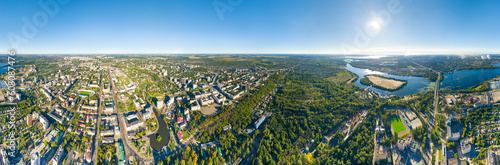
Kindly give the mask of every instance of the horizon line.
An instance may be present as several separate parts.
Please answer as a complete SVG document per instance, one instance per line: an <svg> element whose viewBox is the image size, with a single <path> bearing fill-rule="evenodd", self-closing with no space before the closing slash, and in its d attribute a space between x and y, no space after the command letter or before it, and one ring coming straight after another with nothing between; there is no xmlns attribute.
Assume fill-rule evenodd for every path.
<svg viewBox="0 0 500 165"><path fill-rule="evenodd" d="M88 55L98 56L107 55L162 55L166 56L171 55L312 55L335 56L409 56L442 55L472 56L489 55L500 55L500 53L415 53L409 54L397 53L393 54L389 53L352 53L348 54L316 53L27 53L17 54L14 55L65 55L69 56ZM1 55L9 55L8 53L0 54Z"/></svg>

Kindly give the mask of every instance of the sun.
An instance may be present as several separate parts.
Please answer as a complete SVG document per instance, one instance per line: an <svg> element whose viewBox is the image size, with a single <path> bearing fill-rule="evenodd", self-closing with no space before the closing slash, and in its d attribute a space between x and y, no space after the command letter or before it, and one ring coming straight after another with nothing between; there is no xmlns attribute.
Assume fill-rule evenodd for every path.
<svg viewBox="0 0 500 165"><path fill-rule="evenodd" d="M368 22L368 28L371 28L369 29L375 32L379 32L381 29L382 28L380 22L376 19L374 19Z"/></svg>

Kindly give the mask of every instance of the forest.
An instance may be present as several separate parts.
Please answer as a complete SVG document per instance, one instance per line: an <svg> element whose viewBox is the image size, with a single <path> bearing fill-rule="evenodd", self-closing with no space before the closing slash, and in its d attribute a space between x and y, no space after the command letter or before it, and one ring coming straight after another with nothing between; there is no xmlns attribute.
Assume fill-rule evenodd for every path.
<svg viewBox="0 0 500 165"><path fill-rule="evenodd" d="M164 159L156 163L159 165L172 165L170 164L179 165L190 165L194 164L207 165L223 165L225 161L218 152L216 148L208 148L205 150L195 146L192 147L188 146L185 151L180 151L177 153Z"/></svg>
<svg viewBox="0 0 500 165"><path fill-rule="evenodd" d="M385 58L365 60L358 60L350 63L353 67L360 68L364 68L368 69L387 73L400 76L409 76L422 77L427 79L431 81L436 81L439 75L426 68L423 68L417 65L405 57L387 57Z"/></svg>
<svg viewBox="0 0 500 165"><path fill-rule="evenodd" d="M448 73L459 70L483 69L490 69L499 68L491 64L491 60L484 60L479 56L467 56L463 57L450 55L451 56L420 56L412 57L411 59L427 67L432 68L440 72L444 73Z"/></svg>
<svg viewBox="0 0 500 165"><path fill-rule="evenodd" d="M463 93L467 93L482 92L486 91L490 89L489 83L487 82L482 82L480 83L475 85L468 88L454 91L449 92L451 93L455 93L456 94Z"/></svg>
<svg viewBox="0 0 500 165"><path fill-rule="evenodd" d="M364 90L352 84L346 83L351 78L347 77L342 80L332 81L331 76L342 75L337 73L346 71L342 68L336 66L342 62L333 61L329 64L325 62L303 64L294 72L281 76L273 76L265 86L255 91L253 95L246 95L229 114L228 120L216 124L213 128L203 131L197 139L202 142L213 141L219 141L222 155L227 163L231 163L237 160L248 164L365 164L372 162L373 142L373 129L376 117L372 111L379 103L374 99L361 99L356 92ZM347 119L365 109L370 111L368 116L346 141L341 141L337 146L330 146L330 143L323 144L323 136ZM274 113L259 128L249 135L240 131L255 121L252 108L265 95L270 93L273 89L277 89L268 105L267 111ZM234 128L230 131L222 131L222 126L230 123ZM309 72L310 68L326 67L331 69L321 69L316 72ZM176 153L173 157L180 157L187 152ZM204 160L204 164L217 162ZM199 150L198 146L193 146L192 150ZM309 152L303 149L309 147ZM196 162L202 164L201 159ZM172 162L164 160L163 162Z"/></svg>

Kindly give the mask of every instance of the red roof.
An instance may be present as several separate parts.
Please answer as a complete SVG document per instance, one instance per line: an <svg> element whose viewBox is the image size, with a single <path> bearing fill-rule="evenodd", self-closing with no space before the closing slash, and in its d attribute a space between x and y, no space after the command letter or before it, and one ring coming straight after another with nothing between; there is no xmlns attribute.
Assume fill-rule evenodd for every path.
<svg viewBox="0 0 500 165"><path fill-rule="evenodd" d="M177 117L177 123L182 123L183 121L183 117L179 117L181 116Z"/></svg>
<svg viewBox="0 0 500 165"><path fill-rule="evenodd" d="M88 145L87 152L91 152L92 150L92 146L93 145ZM92 144L92 142L90 143Z"/></svg>
<svg viewBox="0 0 500 165"><path fill-rule="evenodd" d="M84 124L77 122L77 126L78 125L82 127L85 127L85 124Z"/></svg>
<svg viewBox="0 0 500 165"><path fill-rule="evenodd" d="M182 139L182 135L179 131L177 134L178 139Z"/></svg>

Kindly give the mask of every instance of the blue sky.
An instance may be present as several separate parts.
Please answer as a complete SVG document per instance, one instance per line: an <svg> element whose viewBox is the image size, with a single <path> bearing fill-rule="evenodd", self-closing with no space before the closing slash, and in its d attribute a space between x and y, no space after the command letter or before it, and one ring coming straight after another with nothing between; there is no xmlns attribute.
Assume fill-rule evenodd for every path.
<svg viewBox="0 0 500 165"><path fill-rule="evenodd" d="M494 0L483 1L447 0L316 0L243 0L238 4L232 4L227 0L169 0L161 1L151 0L147 1L131 0L59 0L0 0L0 49L7 51L15 47L19 53L138 53L305 53L336 54L340 53L399 54L451 53L455 54L500 53L500 1ZM57 4L58 12L48 13L38 2ZM37 32L26 30L27 24L33 24ZM224 13L218 14L214 1L221 10L228 9ZM49 6L50 10L54 11L54 6ZM386 19L389 14L390 20Z"/></svg>

